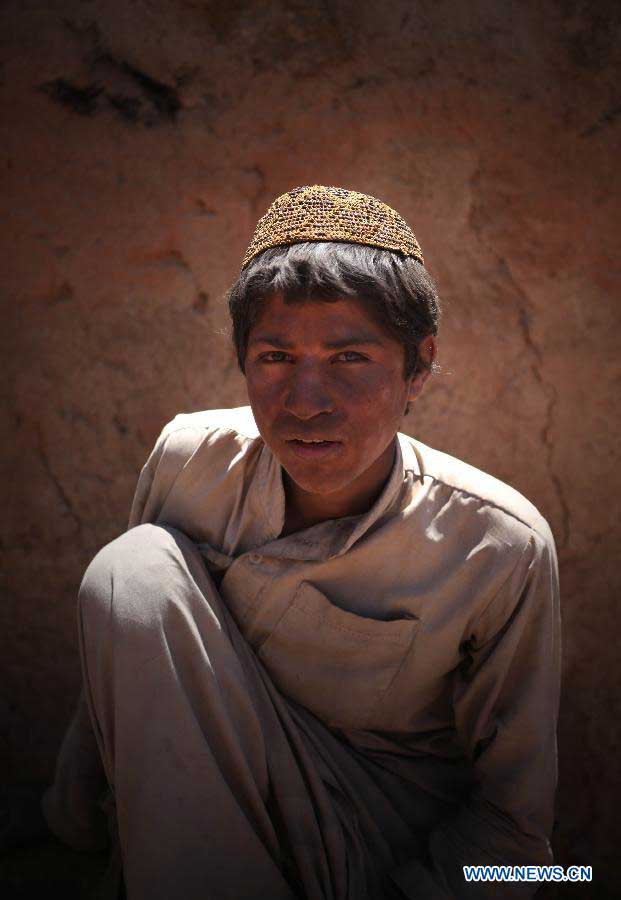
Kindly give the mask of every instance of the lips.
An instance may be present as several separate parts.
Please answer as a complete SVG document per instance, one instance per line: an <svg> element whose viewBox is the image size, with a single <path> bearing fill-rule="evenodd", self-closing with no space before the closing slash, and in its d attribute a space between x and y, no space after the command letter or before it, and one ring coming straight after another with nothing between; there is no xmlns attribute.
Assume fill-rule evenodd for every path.
<svg viewBox="0 0 621 900"><path fill-rule="evenodd" d="M319 438L292 438L286 440L286 444L290 447L296 456L303 458L315 458L328 455L337 451L342 445L340 441L326 440Z"/></svg>
<svg viewBox="0 0 621 900"><path fill-rule="evenodd" d="M317 438L310 439L308 438L293 438L288 440L289 443L306 444L320 444L339 443L338 441L330 440L331 439Z"/></svg>

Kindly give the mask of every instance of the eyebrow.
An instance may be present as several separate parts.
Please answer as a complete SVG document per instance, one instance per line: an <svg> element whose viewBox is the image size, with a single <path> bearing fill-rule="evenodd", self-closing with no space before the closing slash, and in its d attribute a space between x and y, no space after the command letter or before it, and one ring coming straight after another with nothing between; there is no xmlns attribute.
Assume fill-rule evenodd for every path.
<svg viewBox="0 0 621 900"><path fill-rule="evenodd" d="M365 333L347 335L341 338L324 342L323 346L327 349L341 349L351 346L362 346L369 345L382 346L382 341L378 338L372 335ZM268 344L282 350L291 350L294 346L276 335L262 334L258 334L251 338L248 346L256 344Z"/></svg>

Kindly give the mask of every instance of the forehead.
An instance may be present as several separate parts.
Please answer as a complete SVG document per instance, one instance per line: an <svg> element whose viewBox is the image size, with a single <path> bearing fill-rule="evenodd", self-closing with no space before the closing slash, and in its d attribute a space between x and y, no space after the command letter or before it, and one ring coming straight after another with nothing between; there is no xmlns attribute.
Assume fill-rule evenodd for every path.
<svg viewBox="0 0 621 900"><path fill-rule="evenodd" d="M282 337L286 336L302 343L313 343L318 337L338 339L346 336L383 343L393 343L395 339L381 322L378 316L373 316L366 303L358 298L346 297L330 300L320 299L296 300L286 303L281 296L277 295L266 299L261 313L250 331L249 344L271 337Z"/></svg>

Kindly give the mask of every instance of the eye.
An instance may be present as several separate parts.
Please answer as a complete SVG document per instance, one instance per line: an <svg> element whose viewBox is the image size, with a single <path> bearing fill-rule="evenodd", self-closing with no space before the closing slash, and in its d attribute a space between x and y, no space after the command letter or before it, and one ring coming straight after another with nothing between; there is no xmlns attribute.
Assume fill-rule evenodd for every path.
<svg viewBox="0 0 621 900"><path fill-rule="evenodd" d="M270 363L275 363L289 361L291 356L282 351L270 351L261 354L259 358L262 361Z"/></svg>
<svg viewBox="0 0 621 900"><path fill-rule="evenodd" d="M337 357L337 361L347 362L351 362L366 361L367 357L360 353L355 351L344 351L339 353Z"/></svg>

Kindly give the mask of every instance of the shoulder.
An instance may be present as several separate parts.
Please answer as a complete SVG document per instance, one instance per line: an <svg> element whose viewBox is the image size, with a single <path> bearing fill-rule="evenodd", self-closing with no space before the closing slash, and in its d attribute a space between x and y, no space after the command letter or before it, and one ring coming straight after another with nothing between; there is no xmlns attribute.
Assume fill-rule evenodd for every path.
<svg viewBox="0 0 621 900"><path fill-rule="evenodd" d="M146 470L166 480L173 478L192 461L199 458L203 462L208 459L211 469L221 463L226 469L234 458L244 457L251 448L255 449L262 443L250 406L227 409L218 409L179 414L164 426L145 465Z"/></svg>
<svg viewBox="0 0 621 900"><path fill-rule="evenodd" d="M155 521L169 498L173 496L177 484L182 478L183 488L176 496L176 503L182 497L184 502L211 484L218 483L244 469L257 455L262 444L249 406L230 409L216 409L178 415L164 426L141 472L130 515L130 527L143 521Z"/></svg>
<svg viewBox="0 0 621 900"><path fill-rule="evenodd" d="M424 536L429 540L431 558L451 584L451 597L457 598L460 584L465 591L463 609L468 611L463 631L481 645L508 622L516 607L528 595L528 608L535 617L558 607L558 570L555 544L548 522L532 502L508 484L459 459L406 436L402 445L405 449L404 458L424 489L414 493L412 521L419 524L416 536L420 539L421 521Z"/></svg>
<svg viewBox="0 0 621 900"><path fill-rule="evenodd" d="M438 487L446 500L446 495L466 513L470 513L489 528L493 528L509 544L519 544L534 537L545 544L554 543L548 522L533 503L517 490L501 480L460 459L430 447L407 435L401 435L414 454L419 474L423 481Z"/></svg>
<svg viewBox="0 0 621 900"><path fill-rule="evenodd" d="M174 454L189 457L206 442L214 449L223 449L227 446L239 446L256 441L259 435L250 406L228 409L217 409L178 414L163 428L156 445L166 455Z"/></svg>
<svg viewBox="0 0 621 900"><path fill-rule="evenodd" d="M243 407L205 410L191 413L182 413L175 416L163 429L162 436L181 435L191 440L193 435L200 439L210 433L232 433L246 438L255 439L259 434L250 406Z"/></svg>

